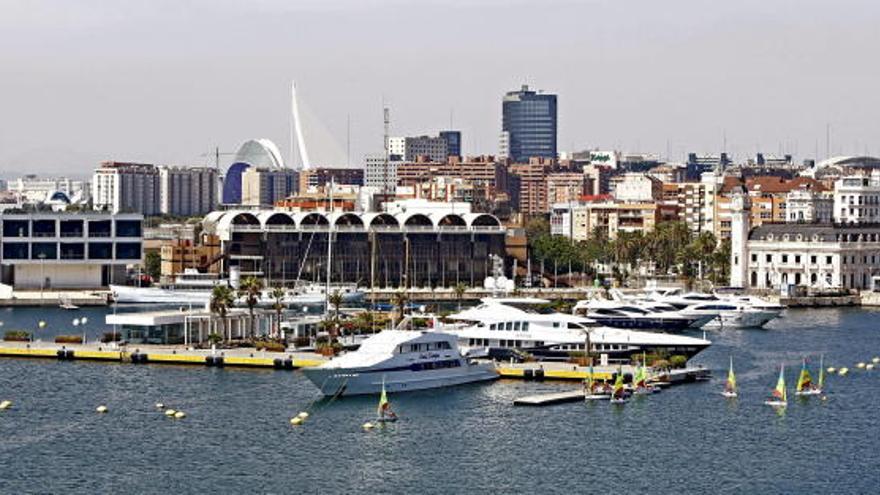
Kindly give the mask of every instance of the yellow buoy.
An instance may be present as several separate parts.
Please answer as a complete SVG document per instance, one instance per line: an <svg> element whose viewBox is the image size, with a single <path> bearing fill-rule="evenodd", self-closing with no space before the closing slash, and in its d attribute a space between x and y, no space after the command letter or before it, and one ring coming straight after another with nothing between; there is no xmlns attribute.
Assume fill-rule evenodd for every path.
<svg viewBox="0 0 880 495"><path fill-rule="evenodd" d="M821 398L822 401L827 401L827 396L824 396L824 394Z"/></svg>
<svg viewBox="0 0 880 495"><path fill-rule="evenodd" d="M848 372L849 371L848 368L844 367L845 368L841 368L838 373L841 376L845 376Z"/></svg>
<svg viewBox="0 0 880 495"><path fill-rule="evenodd" d="M838 370L834 367L828 367L827 370L828 373L831 374L836 372Z"/></svg>
<svg viewBox="0 0 880 495"><path fill-rule="evenodd" d="M295 417L290 420L291 425L298 425L302 424L302 419L298 417Z"/></svg>
<svg viewBox="0 0 880 495"><path fill-rule="evenodd" d="M862 369L866 367L866 364L863 362L858 362L856 366L857 368Z"/></svg>
<svg viewBox="0 0 880 495"><path fill-rule="evenodd" d="M370 422L367 422L362 425L363 429L368 430L374 428L375 425L374 424Z"/></svg>
<svg viewBox="0 0 880 495"><path fill-rule="evenodd" d="M165 411L165 415L170 417L175 415L177 411L176 411L173 409L169 409Z"/></svg>
<svg viewBox="0 0 880 495"><path fill-rule="evenodd" d="M0 402L0 410L3 410L8 409L12 407L12 402L8 400L3 400L5 401Z"/></svg>
<svg viewBox="0 0 880 495"><path fill-rule="evenodd" d="M182 411L178 411L174 414L174 418L178 419L182 419L186 417L186 414Z"/></svg>
<svg viewBox="0 0 880 495"><path fill-rule="evenodd" d="M164 409L165 405L162 403L156 403L155 406L158 409Z"/></svg>
<svg viewBox="0 0 880 495"><path fill-rule="evenodd" d="M100 413L104 413L108 412L108 408L104 405L100 405L96 408L96 412Z"/></svg>
<svg viewBox="0 0 880 495"><path fill-rule="evenodd" d="M310 415L306 412L301 412L296 416L304 420L308 418L309 416Z"/></svg>
<svg viewBox="0 0 880 495"><path fill-rule="evenodd" d="M870 363L865 366L866 370L873 370L875 366L871 363Z"/></svg>
<svg viewBox="0 0 880 495"><path fill-rule="evenodd" d="M874 357L872 360L873 363L876 364L880 364L880 357Z"/></svg>

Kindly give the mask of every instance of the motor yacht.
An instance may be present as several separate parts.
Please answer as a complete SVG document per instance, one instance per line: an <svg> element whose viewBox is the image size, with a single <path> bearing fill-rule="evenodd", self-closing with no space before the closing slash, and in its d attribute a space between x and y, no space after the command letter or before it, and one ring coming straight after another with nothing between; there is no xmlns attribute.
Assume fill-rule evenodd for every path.
<svg viewBox="0 0 880 495"><path fill-rule="evenodd" d="M492 380L498 377L493 364L488 362L477 363L462 356L454 335L430 331L385 330L364 340L356 351L345 353L317 367L303 368L303 373L326 396L354 395L379 393L384 385L386 392L393 393L435 388Z"/></svg>
<svg viewBox="0 0 880 495"><path fill-rule="evenodd" d="M684 314L671 305L644 303L632 303L598 299L580 300L573 309L574 314L586 317L606 326L617 328L632 329L650 329L671 332L679 332L684 330L701 328L717 316L705 314Z"/></svg>
<svg viewBox="0 0 880 495"><path fill-rule="evenodd" d="M718 318L710 321L705 327L709 328L759 328L781 315L782 306L750 296L726 296L694 292L684 293L679 289L672 289L661 292L653 292L648 294L648 298L678 308L682 314L699 315L717 314Z"/></svg>
<svg viewBox="0 0 880 495"><path fill-rule="evenodd" d="M604 363L615 361L624 362L642 353L693 356L712 344L704 339L664 333L635 331L605 326L590 318L545 310L548 301L534 298L486 298L477 306L449 316L446 323L438 321L434 323L436 330L453 334L459 339L459 344L466 352L476 355L499 349L522 351L540 359L551 360L567 360L572 352L582 352L587 348Z"/></svg>

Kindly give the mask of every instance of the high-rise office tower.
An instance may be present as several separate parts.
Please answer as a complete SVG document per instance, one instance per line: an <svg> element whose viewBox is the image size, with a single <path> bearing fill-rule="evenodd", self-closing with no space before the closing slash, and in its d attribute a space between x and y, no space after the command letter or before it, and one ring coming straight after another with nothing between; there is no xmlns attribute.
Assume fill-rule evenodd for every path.
<svg viewBox="0 0 880 495"><path fill-rule="evenodd" d="M502 101L502 132L500 144L500 154L516 162L525 163L532 157L557 158L557 99L556 95L530 91L527 85L523 85L520 91L507 92Z"/></svg>

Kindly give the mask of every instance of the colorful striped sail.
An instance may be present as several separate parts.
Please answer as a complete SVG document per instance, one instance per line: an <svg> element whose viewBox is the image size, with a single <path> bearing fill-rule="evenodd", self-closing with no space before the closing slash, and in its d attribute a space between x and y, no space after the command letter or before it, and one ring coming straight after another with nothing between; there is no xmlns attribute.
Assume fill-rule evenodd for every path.
<svg viewBox="0 0 880 495"><path fill-rule="evenodd" d="M619 368L614 385L612 395L613 398L623 398L624 394L624 380L623 375L622 368Z"/></svg>
<svg viewBox="0 0 880 495"><path fill-rule="evenodd" d="M804 358L801 371L798 379L797 386L797 392L802 392L806 390L810 389L812 383L812 379L806 365L806 360Z"/></svg>
<svg viewBox="0 0 880 495"><path fill-rule="evenodd" d="M730 364L727 379L725 386L725 392L731 393L735 393L737 388L735 373L734 374L732 355L730 358Z"/></svg>
<svg viewBox="0 0 880 495"><path fill-rule="evenodd" d="M646 387L647 374L644 366L638 366L635 373L634 380L634 386L637 388L642 388Z"/></svg>
<svg viewBox="0 0 880 495"><path fill-rule="evenodd" d="M775 388L772 393L773 397L783 402L787 402L787 396L785 384L784 371L784 365L781 365L779 377Z"/></svg>
<svg viewBox="0 0 880 495"><path fill-rule="evenodd" d="M387 408L389 407L390 403L388 400L383 380L382 386L379 403L377 410L377 413L381 416L383 416Z"/></svg>

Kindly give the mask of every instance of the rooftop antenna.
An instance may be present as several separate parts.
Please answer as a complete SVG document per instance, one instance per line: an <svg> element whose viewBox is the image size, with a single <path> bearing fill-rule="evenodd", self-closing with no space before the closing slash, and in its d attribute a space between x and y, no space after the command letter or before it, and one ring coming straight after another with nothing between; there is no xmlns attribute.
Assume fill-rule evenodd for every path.
<svg viewBox="0 0 880 495"><path fill-rule="evenodd" d="M350 114L347 114L347 119L346 123L347 125L346 132L347 130L346 136L347 140L346 157L346 167L350 169L350 154L351 134L350 130L351 130L350 124L351 124Z"/></svg>
<svg viewBox="0 0 880 495"><path fill-rule="evenodd" d="M291 112L294 125L291 131L291 168L293 165L293 133L295 130L296 136L296 141L299 151L301 162L301 170L307 170L311 168L302 130L301 120L299 112L296 91L296 83L292 80L291 87Z"/></svg>
<svg viewBox="0 0 880 495"><path fill-rule="evenodd" d="M389 192L389 138L390 116L390 109L385 105L383 109L384 129L384 152L383 175L383 194L387 195Z"/></svg>

